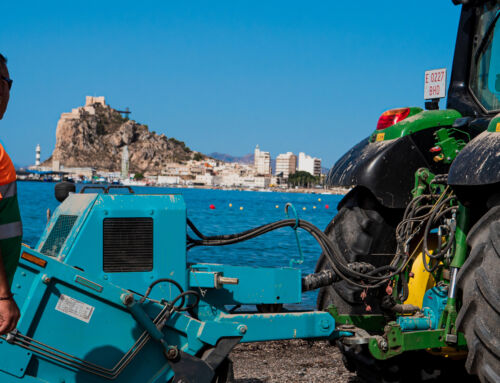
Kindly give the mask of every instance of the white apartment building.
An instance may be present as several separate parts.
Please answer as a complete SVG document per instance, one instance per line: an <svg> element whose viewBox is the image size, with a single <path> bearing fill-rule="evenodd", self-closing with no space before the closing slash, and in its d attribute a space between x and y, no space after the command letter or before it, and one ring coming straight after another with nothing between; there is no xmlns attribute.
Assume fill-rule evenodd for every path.
<svg viewBox="0 0 500 383"><path fill-rule="evenodd" d="M211 186L217 186L221 185L222 177L213 175L206 173L208 174L200 175L196 175L194 182L195 184Z"/></svg>
<svg viewBox="0 0 500 383"><path fill-rule="evenodd" d="M316 176L320 176L321 174L321 160L307 155L303 152L299 152L298 165L298 170L300 171L304 171L308 172L312 175Z"/></svg>
<svg viewBox="0 0 500 383"><path fill-rule="evenodd" d="M279 154L276 159L276 167L275 174L278 175L283 172L283 178L288 178L290 174L294 174L296 170L297 157L292 152L288 152L283 154Z"/></svg>
<svg viewBox="0 0 500 383"><path fill-rule="evenodd" d="M270 153L261 151L260 152L259 145L257 145L254 152L254 164L256 171L257 175L270 175L271 173L271 160Z"/></svg>
<svg viewBox="0 0 500 383"><path fill-rule="evenodd" d="M157 178L157 184L160 185L177 185L182 184L185 182L178 176L166 176L158 175Z"/></svg>

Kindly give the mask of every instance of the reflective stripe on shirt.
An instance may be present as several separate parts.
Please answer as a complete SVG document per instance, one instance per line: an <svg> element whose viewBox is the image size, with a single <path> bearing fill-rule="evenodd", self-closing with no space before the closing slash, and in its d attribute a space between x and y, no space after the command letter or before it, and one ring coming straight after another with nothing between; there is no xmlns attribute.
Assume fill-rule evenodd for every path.
<svg viewBox="0 0 500 383"><path fill-rule="evenodd" d="M0 185L0 199L12 197L17 194L17 184L15 181L4 185Z"/></svg>
<svg viewBox="0 0 500 383"><path fill-rule="evenodd" d="M22 236L22 223L19 221L15 222L13 222L0 225L0 240L2 240L17 237Z"/></svg>

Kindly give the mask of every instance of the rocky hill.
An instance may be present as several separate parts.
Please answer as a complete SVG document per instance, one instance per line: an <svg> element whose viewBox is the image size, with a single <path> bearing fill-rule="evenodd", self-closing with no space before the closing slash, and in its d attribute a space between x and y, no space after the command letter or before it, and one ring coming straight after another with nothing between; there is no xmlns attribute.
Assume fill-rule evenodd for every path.
<svg viewBox="0 0 500 383"><path fill-rule="evenodd" d="M131 172L140 172L148 174L158 174L167 162L181 162L193 158L206 157L198 153L190 150L184 143L173 138L168 138L163 134L159 135L149 130L147 125L141 124L122 116L122 114L105 103L104 97L87 97L85 106L73 109L71 113L63 113L57 125L56 136L56 145L51 157L41 165L52 167L54 162L59 162L60 166L69 167L91 167L103 171L121 171L121 154L124 146L128 145L129 157L129 168Z"/></svg>

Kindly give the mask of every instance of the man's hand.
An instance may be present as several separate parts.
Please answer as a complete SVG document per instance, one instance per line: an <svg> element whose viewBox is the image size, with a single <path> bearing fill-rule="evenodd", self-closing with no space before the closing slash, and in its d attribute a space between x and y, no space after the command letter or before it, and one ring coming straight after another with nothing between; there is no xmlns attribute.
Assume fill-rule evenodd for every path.
<svg viewBox="0 0 500 383"><path fill-rule="evenodd" d="M17 325L18 321L20 317L20 312L18 307L16 303L12 298L8 300L0 300L0 335L3 335L15 329Z"/></svg>

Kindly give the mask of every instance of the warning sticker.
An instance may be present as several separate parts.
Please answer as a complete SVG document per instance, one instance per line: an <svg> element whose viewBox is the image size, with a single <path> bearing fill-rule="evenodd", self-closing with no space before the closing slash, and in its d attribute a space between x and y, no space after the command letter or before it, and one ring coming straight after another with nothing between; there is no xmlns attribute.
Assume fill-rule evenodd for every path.
<svg viewBox="0 0 500 383"><path fill-rule="evenodd" d="M61 294L56 306L56 310L87 323L89 323L95 308L92 306L80 301L63 294Z"/></svg>

